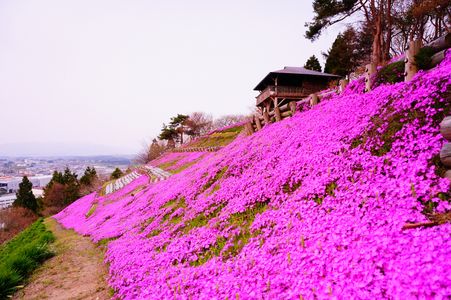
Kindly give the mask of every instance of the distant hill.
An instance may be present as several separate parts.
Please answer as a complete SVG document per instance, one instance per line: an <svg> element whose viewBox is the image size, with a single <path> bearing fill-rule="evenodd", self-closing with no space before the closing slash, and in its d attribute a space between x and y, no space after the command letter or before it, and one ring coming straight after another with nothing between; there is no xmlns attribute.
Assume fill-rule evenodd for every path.
<svg viewBox="0 0 451 300"><path fill-rule="evenodd" d="M12 143L0 144L0 157L4 157L11 156L15 157L20 156L79 156L118 155L129 155L134 152L126 148L121 148L104 145L92 144L70 143L52 143L30 142L26 142L24 143Z"/></svg>

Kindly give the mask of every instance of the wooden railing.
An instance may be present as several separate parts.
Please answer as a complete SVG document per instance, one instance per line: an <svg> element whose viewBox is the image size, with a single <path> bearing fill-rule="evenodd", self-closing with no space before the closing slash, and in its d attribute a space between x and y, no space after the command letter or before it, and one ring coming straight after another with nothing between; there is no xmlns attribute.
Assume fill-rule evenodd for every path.
<svg viewBox="0 0 451 300"><path fill-rule="evenodd" d="M220 146L215 146L213 147L195 147L179 148L175 148L169 151L174 152L214 152L219 150L223 148Z"/></svg>
<svg viewBox="0 0 451 300"><path fill-rule="evenodd" d="M255 98L257 99L256 104L257 105L258 105L271 96L275 94L275 86L268 86Z"/></svg>
<svg viewBox="0 0 451 300"><path fill-rule="evenodd" d="M404 58L405 66L404 81L407 82L411 80L418 71L415 61L415 57L421 49L421 40L409 41L409 46L404 55L399 58L398 61ZM447 32L445 35L423 46L431 49L434 56L431 57L431 62L433 68L440 63L444 58L446 53L451 47L451 32ZM373 73L374 75L377 71L376 65L372 63L367 65L365 71L365 90L366 92L370 91L373 84L374 78Z"/></svg>
<svg viewBox="0 0 451 300"><path fill-rule="evenodd" d="M270 85L272 86L268 86L256 97L257 99L256 103L258 105L267 99L272 96L277 97L295 97L297 98L304 97L308 94L305 89L306 88L294 86L276 86Z"/></svg>
<svg viewBox="0 0 451 300"><path fill-rule="evenodd" d="M276 96L281 97L300 97L305 96L305 90L303 87L289 86L277 86L276 91Z"/></svg>
<svg viewBox="0 0 451 300"><path fill-rule="evenodd" d="M444 143L440 152L440 158L443 165L448 169L445 173L445 177L451 180L451 116L448 116L441 122L440 127L440 131L442 135L446 140L448 142ZM451 93L449 93L447 97L448 100L451 100Z"/></svg>

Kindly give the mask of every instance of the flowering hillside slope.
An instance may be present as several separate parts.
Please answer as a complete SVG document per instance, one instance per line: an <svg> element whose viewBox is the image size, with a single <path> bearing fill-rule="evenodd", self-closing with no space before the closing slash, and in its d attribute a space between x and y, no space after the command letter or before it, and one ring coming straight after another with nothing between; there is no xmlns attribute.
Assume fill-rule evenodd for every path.
<svg viewBox="0 0 451 300"><path fill-rule="evenodd" d="M451 60L449 56L440 66L427 73L419 73L412 82L381 86L369 93L363 94L363 81L354 81L343 94L325 99L318 105L293 117L268 126L249 137L241 136L222 150L197 156L195 164L164 181L148 184L144 176L131 183L126 189L104 197L89 194L54 217L64 226L91 236L94 241L110 239L106 256L110 269L110 283L119 298L242 299L298 299L329 298L356 299L392 298L396 299L429 298L443 299L451 296L451 224L445 223L433 227L402 230L405 224L443 218L450 208L450 181L440 177L442 170L436 158L444 141L439 134L438 124L449 111L449 99L444 96L451 86Z"/></svg>

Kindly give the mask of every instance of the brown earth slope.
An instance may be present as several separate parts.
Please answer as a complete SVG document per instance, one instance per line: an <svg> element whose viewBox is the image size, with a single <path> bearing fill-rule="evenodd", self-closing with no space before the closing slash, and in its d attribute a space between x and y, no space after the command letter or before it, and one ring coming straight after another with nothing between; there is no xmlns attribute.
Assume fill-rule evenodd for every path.
<svg viewBox="0 0 451 300"><path fill-rule="evenodd" d="M53 219L50 218L45 221L46 226L52 231L56 238L55 242L52 249L56 255L44 263L32 276L24 288L16 293L13 299L103 299L109 299L108 286L106 281L107 273L107 268L103 261L103 254L101 250L86 237L83 237L71 230L65 230Z"/></svg>

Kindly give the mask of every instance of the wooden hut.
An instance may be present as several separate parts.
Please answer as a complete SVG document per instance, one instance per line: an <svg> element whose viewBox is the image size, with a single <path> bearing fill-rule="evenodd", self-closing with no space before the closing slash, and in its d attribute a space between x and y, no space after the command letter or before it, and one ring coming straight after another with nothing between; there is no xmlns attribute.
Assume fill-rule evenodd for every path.
<svg viewBox="0 0 451 300"><path fill-rule="evenodd" d="M339 76L320 72L306 69L301 67L284 67L283 69L271 72L253 89L261 93L256 98L256 104L262 113L272 111L275 107L279 107L291 101L298 101L314 93L318 92L327 88L330 81L335 79L339 79Z"/></svg>

